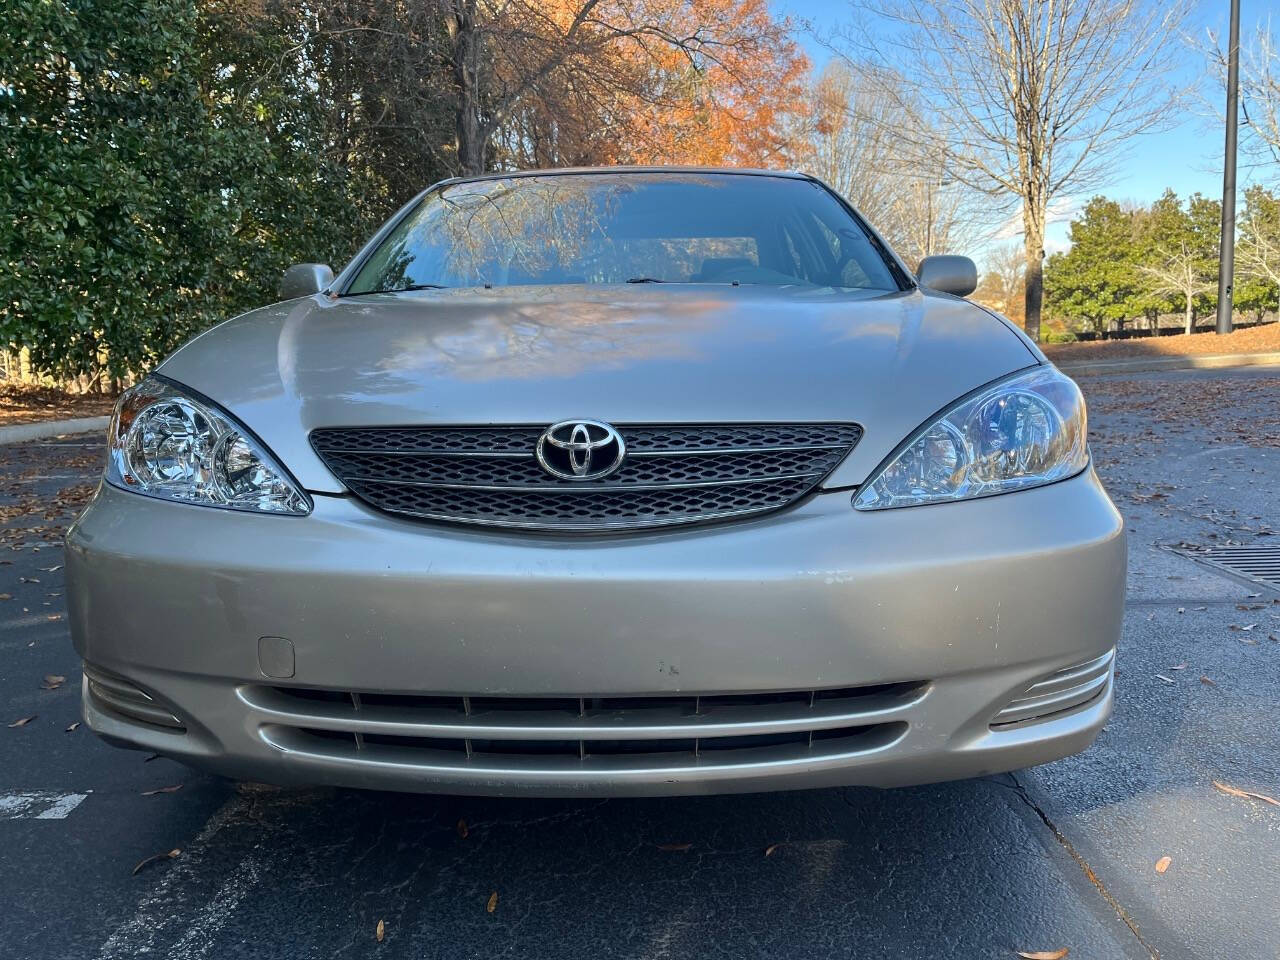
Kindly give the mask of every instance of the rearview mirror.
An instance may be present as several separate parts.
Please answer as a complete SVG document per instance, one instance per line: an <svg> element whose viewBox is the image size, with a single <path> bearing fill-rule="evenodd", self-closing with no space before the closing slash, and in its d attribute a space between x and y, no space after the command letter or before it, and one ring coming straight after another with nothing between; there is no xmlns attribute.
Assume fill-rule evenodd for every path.
<svg viewBox="0 0 1280 960"><path fill-rule="evenodd" d="M970 258L953 255L936 255L923 258L916 272L917 280L922 287L963 297L968 295L976 289L978 281L976 265Z"/></svg>
<svg viewBox="0 0 1280 960"><path fill-rule="evenodd" d="M282 301L310 295L326 290L334 279L334 273L328 265L313 263L304 263L291 266L284 272L278 288L278 294Z"/></svg>

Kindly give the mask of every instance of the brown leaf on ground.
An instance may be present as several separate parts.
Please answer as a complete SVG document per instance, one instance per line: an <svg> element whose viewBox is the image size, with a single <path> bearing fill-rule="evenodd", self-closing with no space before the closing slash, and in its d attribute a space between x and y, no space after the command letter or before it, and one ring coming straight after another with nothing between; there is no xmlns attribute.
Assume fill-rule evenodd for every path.
<svg viewBox="0 0 1280 960"><path fill-rule="evenodd" d="M136 865L131 872L131 875L136 875L145 868L155 863L176 858L181 854L180 848L175 848L167 852L158 854L145 858Z"/></svg>
<svg viewBox="0 0 1280 960"><path fill-rule="evenodd" d="M1217 686L1216 682L1206 675L1201 675L1200 680L1201 683L1210 686L1215 687Z"/></svg>
<svg viewBox="0 0 1280 960"><path fill-rule="evenodd" d="M498 892L494 890L491 894L486 904L486 912L490 914L495 913L498 902Z"/></svg>
<svg viewBox="0 0 1280 960"><path fill-rule="evenodd" d="M666 852L688 852L692 847L693 843L667 843L657 845L658 850Z"/></svg>
<svg viewBox="0 0 1280 960"><path fill-rule="evenodd" d="M32 715L27 717L21 718L7 725L10 728L19 728L27 725L36 719L37 719L38 715Z"/></svg>
<svg viewBox="0 0 1280 960"><path fill-rule="evenodd" d="M1166 855L1160 858L1155 865L1155 870L1157 874L1164 874L1171 864L1172 858Z"/></svg>
<svg viewBox="0 0 1280 960"><path fill-rule="evenodd" d="M72 732L77 729L80 725L80 721L76 721L69 725L65 730L65 732Z"/></svg>
<svg viewBox="0 0 1280 960"><path fill-rule="evenodd" d="M0 601L6 601L12 599L12 595L7 593L0 593Z"/></svg>
<svg viewBox="0 0 1280 960"><path fill-rule="evenodd" d="M152 796L162 794L167 794L174 793L182 789L184 784L176 784L141 792L140 796Z"/></svg>
<svg viewBox="0 0 1280 960"><path fill-rule="evenodd" d="M764 852L764 856L769 857L783 844L779 843L774 843L767 846Z"/></svg>
<svg viewBox="0 0 1280 960"><path fill-rule="evenodd" d="M465 819L459 819L455 827L457 835L462 839L466 839L470 833Z"/></svg>
<svg viewBox="0 0 1280 960"><path fill-rule="evenodd" d="M379 943L383 942L385 935L385 924L383 919L379 919L376 925L375 932L376 941Z"/></svg>
<svg viewBox="0 0 1280 960"><path fill-rule="evenodd" d="M1060 948L1062 949L1051 951L1019 951L1017 956L1026 960L1061 960L1069 955L1069 948Z"/></svg>
<svg viewBox="0 0 1280 960"><path fill-rule="evenodd" d="M1255 792L1245 791L1216 780L1212 782L1214 787L1222 792L1235 797L1256 799L1274 806L1280 807L1280 802L1269 796Z"/></svg>
<svg viewBox="0 0 1280 960"><path fill-rule="evenodd" d="M66 680L66 676L56 675L45 675L42 687L47 690L54 690L59 688Z"/></svg>

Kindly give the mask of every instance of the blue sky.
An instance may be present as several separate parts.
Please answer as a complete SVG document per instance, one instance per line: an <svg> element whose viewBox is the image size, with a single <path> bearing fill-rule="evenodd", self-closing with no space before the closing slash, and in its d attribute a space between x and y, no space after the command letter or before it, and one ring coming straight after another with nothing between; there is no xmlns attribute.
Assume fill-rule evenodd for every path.
<svg viewBox="0 0 1280 960"><path fill-rule="evenodd" d="M1113 177L1097 191L1119 199L1149 203L1170 187L1182 196L1198 191L1212 196L1221 192L1223 139L1221 131L1204 114L1208 107L1193 101L1170 129L1141 136L1115 163ZM788 15L811 24L817 33L829 32L853 17L848 0L770 0L770 6L775 15ZM1214 102L1220 97L1216 76L1209 75L1202 57L1189 45L1175 79L1179 84L1195 87ZM1193 9L1187 31L1195 41L1203 41L1210 27L1225 33L1228 4L1201 0ZM1258 20L1270 16L1276 4L1270 0L1243 0L1241 22L1242 38ZM830 51L810 34L802 31L798 38L817 69L830 58ZM1050 250L1061 249L1067 242L1066 220L1051 224L1046 244ZM1061 206L1076 209L1088 197L1072 197Z"/></svg>

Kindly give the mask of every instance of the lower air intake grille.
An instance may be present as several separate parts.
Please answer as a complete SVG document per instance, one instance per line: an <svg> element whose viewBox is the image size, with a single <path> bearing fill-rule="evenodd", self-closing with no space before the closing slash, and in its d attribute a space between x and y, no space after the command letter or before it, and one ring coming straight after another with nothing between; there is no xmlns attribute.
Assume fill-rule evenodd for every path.
<svg viewBox="0 0 1280 960"><path fill-rule="evenodd" d="M377 509L412 518L570 533L615 531L747 516L786 507L812 492L852 449L862 434L856 424L733 424L618 427L627 451L620 468L598 481L562 480L541 468L535 453L543 428L536 426L482 427L321 428L311 432L311 444L326 465L358 497Z"/></svg>
<svg viewBox="0 0 1280 960"><path fill-rule="evenodd" d="M165 728L178 732L185 732L185 725L148 693L128 681L86 663L83 667L86 693L99 708L132 721Z"/></svg>
<svg viewBox="0 0 1280 960"><path fill-rule="evenodd" d="M768 762L839 755L877 749L897 740L906 731L904 712L928 692L927 682L840 689L742 695L530 698L393 695L265 686L241 687L240 696L260 717L264 738L279 748L347 760L384 760L448 768L518 763L540 769L567 769L584 763L610 769L659 766L676 769L714 762Z"/></svg>
<svg viewBox="0 0 1280 960"><path fill-rule="evenodd" d="M1046 719L1088 703L1102 695L1111 679L1114 662L1115 651L1111 650L1100 657L1062 669L1032 685L1025 693L1000 711L991 722L992 727L1003 727Z"/></svg>

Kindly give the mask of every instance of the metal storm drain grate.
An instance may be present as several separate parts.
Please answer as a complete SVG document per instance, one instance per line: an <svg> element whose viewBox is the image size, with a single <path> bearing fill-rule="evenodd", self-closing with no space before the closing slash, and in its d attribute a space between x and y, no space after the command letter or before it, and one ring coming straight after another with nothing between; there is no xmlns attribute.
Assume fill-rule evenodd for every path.
<svg viewBox="0 0 1280 960"><path fill-rule="evenodd" d="M1280 546L1239 546L1212 548L1203 551L1187 552L1186 556L1222 569L1237 576L1242 577L1275 589L1280 589Z"/></svg>

